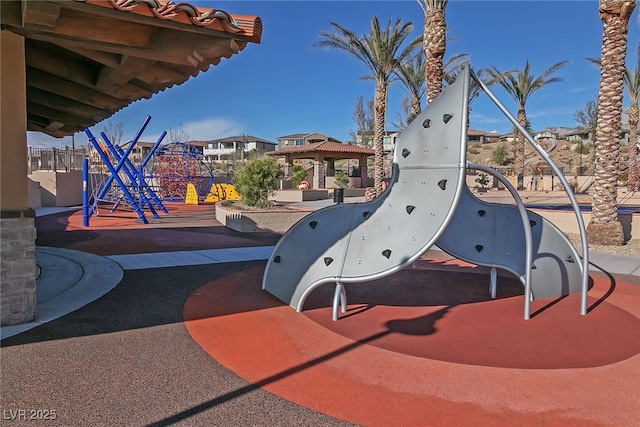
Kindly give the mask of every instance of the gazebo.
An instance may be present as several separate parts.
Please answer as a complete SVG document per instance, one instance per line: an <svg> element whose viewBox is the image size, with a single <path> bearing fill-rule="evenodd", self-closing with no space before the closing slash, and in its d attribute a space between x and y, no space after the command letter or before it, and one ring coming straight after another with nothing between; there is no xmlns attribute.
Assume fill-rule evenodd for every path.
<svg viewBox="0 0 640 427"><path fill-rule="evenodd" d="M366 188L368 183L367 170L367 158L375 154L374 150L359 146L339 143L330 141L323 141L297 146L291 146L285 147L273 152L266 153L266 155L284 157L285 174L289 175L292 166L295 160L301 159L313 160L313 181L310 187L318 189L327 188L327 184L331 184L326 178L333 178L335 171L335 160L354 159L358 162L349 172L352 184L356 188ZM353 180L354 177L359 179Z"/></svg>

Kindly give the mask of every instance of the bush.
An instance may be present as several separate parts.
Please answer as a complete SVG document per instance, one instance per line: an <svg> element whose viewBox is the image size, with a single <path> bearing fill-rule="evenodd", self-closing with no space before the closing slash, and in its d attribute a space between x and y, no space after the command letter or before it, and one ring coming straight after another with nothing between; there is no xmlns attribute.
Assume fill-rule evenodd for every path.
<svg viewBox="0 0 640 427"><path fill-rule="evenodd" d="M481 173L476 179L475 181L483 188L490 182L486 173Z"/></svg>
<svg viewBox="0 0 640 427"><path fill-rule="evenodd" d="M265 208L271 205L268 198L276 188L277 180L283 173L273 157L266 157L256 158L249 161L240 168L233 176L233 184L242 198L245 205L261 208Z"/></svg>
<svg viewBox="0 0 640 427"><path fill-rule="evenodd" d="M505 144L500 144L493 152L492 157L494 162L499 165L504 166L510 163L508 149Z"/></svg>
<svg viewBox="0 0 640 427"><path fill-rule="evenodd" d="M303 166L299 165L293 165L292 170L291 181L293 188L297 188L300 183L305 179L307 173Z"/></svg>
<svg viewBox="0 0 640 427"><path fill-rule="evenodd" d="M473 154L475 155L480 153L480 152L477 148L473 146L469 146L467 149L467 151L469 154Z"/></svg>
<svg viewBox="0 0 640 427"><path fill-rule="evenodd" d="M340 171L336 171L334 177L334 181L337 188L344 188L348 186L350 181L349 182L349 178L347 175Z"/></svg>
<svg viewBox="0 0 640 427"><path fill-rule="evenodd" d="M578 143L573 151L579 154L588 155L590 152L590 148L585 143L579 144L581 143Z"/></svg>

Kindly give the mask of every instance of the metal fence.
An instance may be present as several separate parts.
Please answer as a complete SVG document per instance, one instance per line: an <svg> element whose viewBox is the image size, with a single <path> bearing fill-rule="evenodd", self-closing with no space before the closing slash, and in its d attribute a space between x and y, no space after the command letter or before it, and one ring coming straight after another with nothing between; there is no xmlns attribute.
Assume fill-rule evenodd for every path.
<svg viewBox="0 0 640 427"><path fill-rule="evenodd" d="M63 149L57 148L42 148L28 147L28 165L29 173L36 171L57 171L82 170L83 159L87 156L86 148L77 148L73 149L67 146Z"/></svg>

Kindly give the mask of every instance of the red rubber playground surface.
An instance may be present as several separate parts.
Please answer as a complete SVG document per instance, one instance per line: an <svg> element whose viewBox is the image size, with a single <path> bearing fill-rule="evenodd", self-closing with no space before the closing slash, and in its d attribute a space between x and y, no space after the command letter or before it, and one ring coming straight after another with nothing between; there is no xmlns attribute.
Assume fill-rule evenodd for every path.
<svg viewBox="0 0 640 427"><path fill-rule="evenodd" d="M592 273L588 301L589 313L580 316L580 296L532 301L532 320L524 321L522 285L509 274L499 275L497 300L488 299L488 270L452 260L440 251L430 251L415 266L381 280L347 286L348 309L337 322L331 321L332 286L324 286L314 291L300 314L260 288L264 264L254 263L203 282L187 294L182 305L182 314L189 337L219 364L247 382L250 389L262 389L291 403L348 423L373 426L640 426L640 281L638 277ZM199 223L191 227L151 227L136 235L137 245L148 251L202 249L205 240L196 238ZM103 217L90 228L91 238L65 242L68 247L111 254L131 253L131 249L115 244L118 232L140 230L140 224L128 228L119 217L117 226L109 227L109 218ZM221 247L274 244L278 236L230 233L209 217L204 235ZM229 406L242 421L244 411L260 412L260 407L246 408ZM75 230L79 212L62 221ZM170 268L163 280L171 280Z"/></svg>

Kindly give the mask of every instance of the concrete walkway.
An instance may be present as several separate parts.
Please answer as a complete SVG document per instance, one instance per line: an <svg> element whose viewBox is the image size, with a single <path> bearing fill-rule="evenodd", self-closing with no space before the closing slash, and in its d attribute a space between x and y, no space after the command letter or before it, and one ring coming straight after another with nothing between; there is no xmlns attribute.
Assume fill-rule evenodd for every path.
<svg viewBox="0 0 640 427"><path fill-rule="evenodd" d="M37 320L26 324L0 327L0 340L23 332L72 312L109 292L121 281L125 270L134 270L227 263L232 262L265 260L269 258L275 246L261 246L256 247L233 248L191 251L183 251L109 256L103 257L82 252L60 248L37 247L36 255L38 268L40 272L37 282ZM590 253L591 270L607 273L640 276L640 258L606 254ZM443 252L442 257L448 257Z"/></svg>

